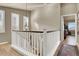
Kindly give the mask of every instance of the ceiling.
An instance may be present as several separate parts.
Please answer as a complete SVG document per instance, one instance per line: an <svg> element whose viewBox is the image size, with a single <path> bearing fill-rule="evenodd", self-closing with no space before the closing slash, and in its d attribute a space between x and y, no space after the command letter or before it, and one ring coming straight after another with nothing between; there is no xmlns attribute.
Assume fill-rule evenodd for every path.
<svg viewBox="0 0 79 59"><path fill-rule="evenodd" d="M66 16L65 15L64 20L69 21L75 21L75 16Z"/></svg>
<svg viewBox="0 0 79 59"><path fill-rule="evenodd" d="M47 3L27 3L27 10L33 10L38 8L41 7L45 6Z"/></svg>
<svg viewBox="0 0 79 59"><path fill-rule="evenodd" d="M32 10L36 9L40 7L43 7L47 5L52 5L53 4L54 5L56 3L26 3L27 7L27 10ZM62 2L61 7L65 5L65 3L63 3ZM66 2L66 4L67 4L67 3Z"/></svg>
<svg viewBox="0 0 79 59"><path fill-rule="evenodd" d="M0 3L0 6L8 7L20 9L26 10L26 3Z"/></svg>

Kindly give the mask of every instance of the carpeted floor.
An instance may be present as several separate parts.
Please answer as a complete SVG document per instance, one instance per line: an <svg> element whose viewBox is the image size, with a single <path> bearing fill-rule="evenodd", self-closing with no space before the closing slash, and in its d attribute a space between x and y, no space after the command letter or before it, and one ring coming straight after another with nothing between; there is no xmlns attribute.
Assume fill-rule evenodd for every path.
<svg viewBox="0 0 79 59"><path fill-rule="evenodd" d="M63 46L60 50L58 54L58 56L78 56L78 52L76 46L67 45L63 45Z"/></svg>
<svg viewBox="0 0 79 59"><path fill-rule="evenodd" d="M79 56L79 53L77 48L75 44L75 36L69 36L64 40L63 45L60 50L58 54L58 56Z"/></svg>

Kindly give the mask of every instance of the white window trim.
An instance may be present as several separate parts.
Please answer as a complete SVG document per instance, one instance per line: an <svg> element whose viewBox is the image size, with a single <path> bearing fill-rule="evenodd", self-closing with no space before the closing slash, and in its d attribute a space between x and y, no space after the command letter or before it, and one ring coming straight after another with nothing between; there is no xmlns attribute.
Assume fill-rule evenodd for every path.
<svg viewBox="0 0 79 59"><path fill-rule="evenodd" d="M0 10L1 13L3 13L3 18L2 16L3 20L3 24L4 22L3 27L3 31L1 32L0 33L5 33L5 11L4 10Z"/></svg>

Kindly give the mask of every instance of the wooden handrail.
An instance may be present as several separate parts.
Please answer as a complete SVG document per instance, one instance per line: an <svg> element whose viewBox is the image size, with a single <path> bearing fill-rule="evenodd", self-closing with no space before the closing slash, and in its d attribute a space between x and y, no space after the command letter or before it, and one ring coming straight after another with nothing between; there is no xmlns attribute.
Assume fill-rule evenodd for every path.
<svg viewBox="0 0 79 59"><path fill-rule="evenodd" d="M44 31L23 31L17 30L13 30L11 31L22 32L29 32L40 33L44 33ZM59 30L53 30L49 31L45 31L48 33L52 32L61 31Z"/></svg>
<svg viewBox="0 0 79 59"><path fill-rule="evenodd" d="M43 31L23 31L17 30L13 30L11 31L22 32L30 32L39 33L43 33Z"/></svg>
<svg viewBox="0 0 79 59"><path fill-rule="evenodd" d="M59 31L61 30L50 30L52 31L47 31L47 33Z"/></svg>

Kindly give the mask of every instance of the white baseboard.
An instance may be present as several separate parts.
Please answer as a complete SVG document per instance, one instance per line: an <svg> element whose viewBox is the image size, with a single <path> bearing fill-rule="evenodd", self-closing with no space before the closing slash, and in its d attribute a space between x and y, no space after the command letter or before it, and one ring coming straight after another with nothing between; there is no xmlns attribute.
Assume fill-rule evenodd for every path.
<svg viewBox="0 0 79 59"><path fill-rule="evenodd" d="M60 41L62 42L59 42L55 50L55 52L53 56L57 56L59 52L59 50L60 50L62 46L64 41Z"/></svg>
<svg viewBox="0 0 79 59"><path fill-rule="evenodd" d="M7 42L4 42L0 43L0 45L9 43Z"/></svg>
<svg viewBox="0 0 79 59"><path fill-rule="evenodd" d="M16 51L22 55L27 56L37 56L27 51L24 51L24 50L13 45L11 45L12 48L16 50Z"/></svg>

